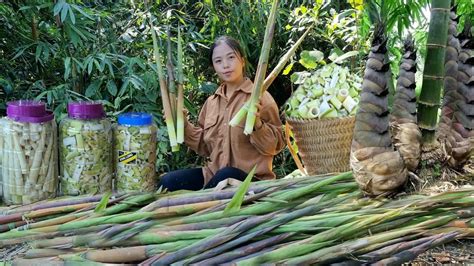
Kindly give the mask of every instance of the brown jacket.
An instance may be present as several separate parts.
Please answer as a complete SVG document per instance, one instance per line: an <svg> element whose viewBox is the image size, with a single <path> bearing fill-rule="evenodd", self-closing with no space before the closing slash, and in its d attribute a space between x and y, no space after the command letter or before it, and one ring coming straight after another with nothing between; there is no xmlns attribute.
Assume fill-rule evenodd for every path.
<svg viewBox="0 0 474 266"><path fill-rule="evenodd" d="M245 118L237 127L229 127L229 122L240 109L246 101L250 99L253 83L248 79L227 99L224 94L224 85L220 86L215 93L206 100L199 115L198 126L193 125L189 122L185 124L185 144L202 156L209 157L210 162L202 169L206 184L219 169L228 166L236 167L248 173L257 164L256 179L274 179L275 175L272 171L272 164L273 156L279 153L283 148L285 144L283 137L282 126L278 113L277 105L271 95L266 91L261 98L260 118L263 125L248 136L243 133Z"/></svg>

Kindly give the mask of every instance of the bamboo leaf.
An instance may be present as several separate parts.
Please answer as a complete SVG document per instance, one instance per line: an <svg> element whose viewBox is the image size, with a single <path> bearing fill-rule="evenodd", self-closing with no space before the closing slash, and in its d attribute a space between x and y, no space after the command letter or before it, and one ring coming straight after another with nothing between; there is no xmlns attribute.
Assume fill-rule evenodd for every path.
<svg viewBox="0 0 474 266"><path fill-rule="evenodd" d="M308 51L304 50L306 51L302 51L301 55L301 59L299 61L305 68L310 69L315 69L318 65L318 63L322 61L324 58L324 54L320 51L318 50Z"/></svg>
<svg viewBox="0 0 474 266"><path fill-rule="evenodd" d="M75 16L70 5L68 5L69 13L72 24L75 24L76 20L75 21Z"/></svg>
<svg viewBox="0 0 474 266"><path fill-rule="evenodd" d="M358 55L358 51L352 51L348 52L338 57L333 60L334 63L340 63L344 61L345 59Z"/></svg>
<svg viewBox="0 0 474 266"><path fill-rule="evenodd" d="M69 10L68 6L70 6L66 3L64 3L62 7L61 14L61 22L64 22L67 16L67 14Z"/></svg>
<svg viewBox="0 0 474 266"><path fill-rule="evenodd" d="M94 211L96 213L98 213L106 209L107 205L112 194L110 193L112 192L109 192L105 193L98 205L96 207Z"/></svg>
<svg viewBox="0 0 474 266"><path fill-rule="evenodd" d="M113 80L109 80L106 85L109 93L114 96L116 96L118 90L116 85L114 81Z"/></svg>
<svg viewBox="0 0 474 266"><path fill-rule="evenodd" d="M55 16L59 14L60 13L63 6L65 4L64 1L59 1L54 7L53 11L53 15Z"/></svg>
<svg viewBox="0 0 474 266"><path fill-rule="evenodd" d="M288 66L283 70L282 74L284 75L288 75L291 71L293 67L294 63L292 63L288 64Z"/></svg>
<svg viewBox="0 0 474 266"><path fill-rule="evenodd" d="M64 66L65 70L64 75L64 80L67 80L71 72L71 57L66 57L64 61Z"/></svg>
<svg viewBox="0 0 474 266"><path fill-rule="evenodd" d="M93 18L83 10L79 6L74 4L70 4L70 6L82 14L82 15L91 20L93 20Z"/></svg>
<svg viewBox="0 0 474 266"><path fill-rule="evenodd" d="M228 215L228 214L237 212L240 208L244 199L244 197L250 185L250 183L253 177L256 170L257 165L255 165L251 171L249 173L245 179L245 180L239 187L239 188L234 195L232 199L227 206L224 211L224 215Z"/></svg>

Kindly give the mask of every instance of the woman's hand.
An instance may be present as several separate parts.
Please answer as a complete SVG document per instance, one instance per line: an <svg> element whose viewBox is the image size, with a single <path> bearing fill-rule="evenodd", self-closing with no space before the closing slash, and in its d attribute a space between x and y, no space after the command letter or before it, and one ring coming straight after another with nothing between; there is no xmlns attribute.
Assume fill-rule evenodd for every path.
<svg viewBox="0 0 474 266"><path fill-rule="evenodd" d="M188 116L189 111L185 108L183 106L182 112L183 110L183 120L184 124L185 124L189 123ZM166 119L166 115L163 109L162 112L162 116L165 121Z"/></svg>

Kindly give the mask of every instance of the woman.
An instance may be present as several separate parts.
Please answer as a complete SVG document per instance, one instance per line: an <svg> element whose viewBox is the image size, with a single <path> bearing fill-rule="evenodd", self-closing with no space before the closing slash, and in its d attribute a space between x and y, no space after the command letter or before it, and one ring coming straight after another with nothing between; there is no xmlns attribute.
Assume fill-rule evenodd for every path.
<svg viewBox="0 0 474 266"><path fill-rule="evenodd" d="M228 178L233 178L243 181L251 169L256 165L256 178L261 180L266 179L274 179L275 175L272 171L272 158L281 151L284 146L281 121L279 119L278 108L272 96L267 92L262 95L256 115L256 120L253 133L247 136L243 133L245 118L237 127L230 127L229 122L251 95L253 83L244 74L245 60L239 43L230 37L224 36L217 39L211 47L210 52L210 59L215 70L222 83L215 93L207 99L199 115L198 126L195 126L188 121L185 122L185 144L202 156L208 157L209 161L206 166L199 168L179 170L168 173L162 177L159 185L169 191L173 191L182 189L191 190L214 187L220 182Z"/></svg>

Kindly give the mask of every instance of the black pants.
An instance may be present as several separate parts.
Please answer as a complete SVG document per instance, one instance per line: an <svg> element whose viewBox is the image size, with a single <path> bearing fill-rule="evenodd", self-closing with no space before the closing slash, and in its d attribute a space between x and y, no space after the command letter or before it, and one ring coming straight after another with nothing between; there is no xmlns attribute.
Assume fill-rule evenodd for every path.
<svg viewBox="0 0 474 266"><path fill-rule="evenodd" d="M216 186L220 182L228 178L233 178L242 181L244 181L247 175L248 174L238 168L230 167L225 167L216 172L216 173L208 183L204 187L204 177L202 173L202 168L197 168L178 170L170 172L162 176L158 186L165 188L169 191L184 190L199 190L205 188L211 188Z"/></svg>

